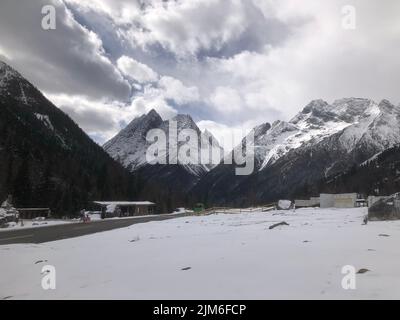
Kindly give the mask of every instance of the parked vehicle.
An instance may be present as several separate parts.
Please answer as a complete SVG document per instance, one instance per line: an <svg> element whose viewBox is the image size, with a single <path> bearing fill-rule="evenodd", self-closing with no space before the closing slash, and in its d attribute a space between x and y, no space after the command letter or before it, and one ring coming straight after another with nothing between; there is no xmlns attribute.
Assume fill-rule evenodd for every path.
<svg viewBox="0 0 400 320"><path fill-rule="evenodd" d="M205 210L205 207L203 203L197 203L193 209L194 212L201 212Z"/></svg>

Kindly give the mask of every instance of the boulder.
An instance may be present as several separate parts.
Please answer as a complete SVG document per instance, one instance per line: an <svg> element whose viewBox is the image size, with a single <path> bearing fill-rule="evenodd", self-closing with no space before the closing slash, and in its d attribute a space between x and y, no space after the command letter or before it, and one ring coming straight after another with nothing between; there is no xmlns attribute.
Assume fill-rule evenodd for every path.
<svg viewBox="0 0 400 320"><path fill-rule="evenodd" d="M279 226L289 226L289 224L284 221L283 222L277 223L273 225L272 225L268 228L271 230Z"/></svg>
<svg viewBox="0 0 400 320"><path fill-rule="evenodd" d="M279 200L278 204L277 206L278 210L290 210L292 207L292 201L288 200Z"/></svg>
<svg viewBox="0 0 400 320"><path fill-rule="evenodd" d="M400 193L397 193L389 197L381 199L372 205L368 210L368 220L372 221L385 220L396 220L400 219Z"/></svg>

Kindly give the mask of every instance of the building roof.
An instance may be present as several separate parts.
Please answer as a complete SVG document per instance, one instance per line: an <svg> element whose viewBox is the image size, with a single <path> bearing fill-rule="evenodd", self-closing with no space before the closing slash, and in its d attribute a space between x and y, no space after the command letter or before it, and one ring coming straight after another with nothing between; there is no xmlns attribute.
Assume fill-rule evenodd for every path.
<svg viewBox="0 0 400 320"><path fill-rule="evenodd" d="M94 201L92 202L101 206L107 206L111 205L120 206L126 206L145 205L155 205L155 203L147 201L136 201L132 202L126 201L105 201L107 202L101 201Z"/></svg>

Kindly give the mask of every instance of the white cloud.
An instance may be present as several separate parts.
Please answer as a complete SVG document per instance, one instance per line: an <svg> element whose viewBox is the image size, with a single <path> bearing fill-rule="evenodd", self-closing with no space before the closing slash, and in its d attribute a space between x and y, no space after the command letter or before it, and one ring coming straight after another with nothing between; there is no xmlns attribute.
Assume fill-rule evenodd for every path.
<svg viewBox="0 0 400 320"><path fill-rule="evenodd" d="M142 84L150 82L154 82L158 80L158 74L148 66L137 61L131 58L126 56L121 56L117 61L117 65L120 70L127 76L133 79Z"/></svg>
<svg viewBox="0 0 400 320"><path fill-rule="evenodd" d="M242 50L243 45L255 50L262 48L267 43L277 43L282 41L287 33L286 26L273 15L263 15L257 3L251 0L247 1L237 0L203 0L187 1L179 0L165 1L161 0L143 1L121 0L117 1L105 0L97 0L93 2L86 0L81 1L75 0L65 0L82 12L90 10L94 10L104 15L108 15L119 29L119 35L130 42L134 48L140 47L150 52L155 48L151 46L159 46L181 58L195 57L199 54L218 54L231 55Z"/></svg>
<svg viewBox="0 0 400 320"><path fill-rule="evenodd" d="M223 148L226 154L230 152L235 147L240 144L243 138L255 127L256 123L254 122L245 122L240 125L234 126L230 126L220 123L208 120L204 120L196 123L201 131L207 130L213 134Z"/></svg>
<svg viewBox="0 0 400 320"><path fill-rule="evenodd" d="M241 110L241 108L243 105L243 101L241 97L237 91L229 87L217 87L215 91L211 96L210 101L212 104L219 112L232 114L232 112L235 113Z"/></svg>
<svg viewBox="0 0 400 320"><path fill-rule="evenodd" d="M196 101L200 99L199 90L195 87L187 87L179 80L168 76L164 76L159 80L159 85L161 89L165 98L173 100L178 104L184 104Z"/></svg>
<svg viewBox="0 0 400 320"><path fill-rule="evenodd" d="M9 61L11 60L10 56L7 54L4 48L0 47L0 59L6 60Z"/></svg>
<svg viewBox="0 0 400 320"><path fill-rule="evenodd" d="M131 110L130 114L134 114L136 116L143 115L141 114L148 113L151 109L155 109L160 115L164 119L169 119L176 115L177 111L171 106L162 98L158 96L153 97L149 97L143 96L145 97L138 97L133 100L130 109Z"/></svg>
<svg viewBox="0 0 400 320"><path fill-rule="evenodd" d="M122 128L128 124L135 118L154 109L158 112L163 119L167 119L171 118L177 114L176 110L167 104L165 100L157 96L137 97L128 105L117 101L95 100L82 96L61 94L51 94L47 93L46 97L72 118L86 133L95 138L97 143L102 144L117 134Z"/></svg>
<svg viewBox="0 0 400 320"><path fill-rule="evenodd" d="M114 123L125 121L156 106L167 118L179 111L190 113L202 124L207 124L222 132L228 128L238 128L245 123L250 125L277 120L289 120L312 99L321 98L329 101L348 96L368 97L377 100L386 98L395 103L399 103L400 62L399 23L400 2L394 0L378 1L351 0L357 11L357 29L350 32L341 27L342 17L341 8L349 1L335 0L324 2L317 0L303 0L300 6L297 0L195 0L191 1L87 0L56 0L60 26L56 33L41 33L39 5L45 0L36 1L20 0L22 4L9 0L4 0L0 14L1 53L12 60L13 65L42 89L52 94L84 97L91 106L81 103L81 109L70 103L69 113L82 114L84 109L101 112L102 106ZM66 2L77 13L75 17L62 5ZM103 116L92 116L100 124L104 122ZM95 109L96 101L103 101Z"/></svg>
<svg viewBox="0 0 400 320"><path fill-rule="evenodd" d="M156 42L160 43L166 48L180 55L190 54L194 55L201 49L208 50L221 48L223 44L240 35L245 29L248 22L243 14L244 10L242 1L230 0L224 1L207 0L203 1L187 1L171 2L167 7L161 3L154 5L151 9L146 11L141 20L142 24L151 32L136 32L132 33L135 40L142 45L147 45ZM219 17L221 12L225 13L224 18Z"/></svg>
<svg viewBox="0 0 400 320"><path fill-rule="evenodd" d="M78 123L81 128L90 135L93 136L99 137L97 142L101 143L115 135L120 129L119 123L128 117L128 110L122 105L116 101L112 102L88 100L85 96L74 96L63 94L56 95L52 94L46 94L47 98L70 116L74 121Z"/></svg>

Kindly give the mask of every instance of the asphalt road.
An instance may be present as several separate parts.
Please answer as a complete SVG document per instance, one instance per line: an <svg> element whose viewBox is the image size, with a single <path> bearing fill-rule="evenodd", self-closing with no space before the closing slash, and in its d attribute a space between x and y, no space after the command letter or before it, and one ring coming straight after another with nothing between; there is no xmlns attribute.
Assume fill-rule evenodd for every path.
<svg viewBox="0 0 400 320"><path fill-rule="evenodd" d="M65 239L72 238L115 229L127 227L134 224L166 220L187 216L190 214L184 213L180 214L172 215L164 215L144 217L135 217L129 218L94 221L89 223L72 223L23 229L9 230L0 232L0 245L14 244L19 243L33 243L37 244L47 242Z"/></svg>

